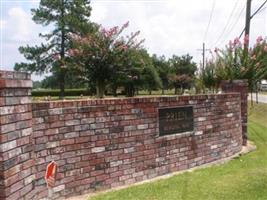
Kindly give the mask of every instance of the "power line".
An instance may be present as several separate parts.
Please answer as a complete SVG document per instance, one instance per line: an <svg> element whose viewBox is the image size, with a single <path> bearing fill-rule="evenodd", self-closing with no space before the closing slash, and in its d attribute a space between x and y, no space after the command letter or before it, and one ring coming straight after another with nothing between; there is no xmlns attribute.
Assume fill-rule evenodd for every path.
<svg viewBox="0 0 267 200"><path fill-rule="evenodd" d="M250 19L252 19L263 7L267 2L267 0L265 0L259 8L251 15Z"/></svg>
<svg viewBox="0 0 267 200"><path fill-rule="evenodd" d="M259 13L267 7L263 8L263 7L267 2L267 0L265 0L259 8L250 16L250 20L257 14ZM241 37L245 31L245 28L244 28L239 36L240 39Z"/></svg>
<svg viewBox="0 0 267 200"><path fill-rule="evenodd" d="M240 1L236 0L236 3L235 3L233 8L227 20L227 22L224 28L216 41L212 46L216 46L217 44L221 39L227 29L229 25L233 15L236 9L238 4Z"/></svg>
<svg viewBox="0 0 267 200"><path fill-rule="evenodd" d="M210 26L213 15L214 10L215 6L216 0L213 0L212 8L210 14L208 23L204 36L203 41L205 41L207 36L208 31Z"/></svg>
<svg viewBox="0 0 267 200"><path fill-rule="evenodd" d="M257 14L259 14L263 12L265 10L266 10L267 7L266 6L262 8Z"/></svg>
<svg viewBox="0 0 267 200"><path fill-rule="evenodd" d="M225 41L230 33L234 30L233 29L239 21L241 16L242 16L243 13L246 7L246 5L244 5L242 9L241 9L236 21L235 20L234 24L232 24L231 28L229 30L226 35L225 39L220 42L219 45L220 46L224 41L225 43Z"/></svg>

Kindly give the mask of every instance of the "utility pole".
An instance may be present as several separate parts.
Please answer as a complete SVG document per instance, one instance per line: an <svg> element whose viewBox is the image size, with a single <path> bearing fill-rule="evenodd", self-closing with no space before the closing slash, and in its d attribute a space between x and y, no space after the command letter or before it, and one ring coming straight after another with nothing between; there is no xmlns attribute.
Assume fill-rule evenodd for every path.
<svg viewBox="0 0 267 200"><path fill-rule="evenodd" d="M202 70L206 69L205 68L205 52L210 50L211 49L206 49L205 46L205 42L203 42L203 46L202 49L197 49L198 51L202 51L202 60L203 58L202 63Z"/></svg>
<svg viewBox="0 0 267 200"><path fill-rule="evenodd" d="M251 4L252 0L247 0L246 10L246 14L245 29L245 37L249 37L250 33L250 28L251 12ZM249 42L248 40L247 43L244 45L244 49L246 53L248 52Z"/></svg>
<svg viewBox="0 0 267 200"><path fill-rule="evenodd" d="M247 40L244 44L244 56L245 58L248 54L249 42L250 28L251 12L251 1L253 0L247 0L246 9L246 13L245 28L245 39L247 36ZM251 89L251 99L253 94L253 93ZM252 106L253 105L253 101L251 101ZM246 62L245 66L247 64Z"/></svg>
<svg viewBox="0 0 267 200"><path fill-rule="evenodd" d="M205 43L203 41L203 47L202 51L203 59L203 66L202 66L204 71L205 67Z"/></svg>

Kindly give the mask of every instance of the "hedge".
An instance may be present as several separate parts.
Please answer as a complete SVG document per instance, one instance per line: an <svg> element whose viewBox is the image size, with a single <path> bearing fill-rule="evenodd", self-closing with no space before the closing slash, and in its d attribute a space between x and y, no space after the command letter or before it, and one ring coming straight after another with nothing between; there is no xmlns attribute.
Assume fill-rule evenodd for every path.
<svg viewBox="0 0 267 200"><path fill-rule="evenodd" d="M60 92L60 90L58 89L46 89L42 90L33 90L32 92L32 96L35 97L53 96L59 96ZM92 95L92 92L89 91L85 88L81 88L83 89L65 89L65 91L64 95L67 96L81 96L79 95L87 96Z"/></svg>

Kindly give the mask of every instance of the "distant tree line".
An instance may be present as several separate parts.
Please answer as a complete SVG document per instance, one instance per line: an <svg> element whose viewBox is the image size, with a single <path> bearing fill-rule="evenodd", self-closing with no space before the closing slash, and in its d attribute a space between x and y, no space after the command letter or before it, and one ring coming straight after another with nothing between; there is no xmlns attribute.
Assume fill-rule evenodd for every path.
<svg viewBox="0 0 267 200"><path fill-rule="evenodd" d="M135 53L143 58L143 63L131 65L123 65L122 70L118 72L114 71L110 71L108 76L112 76L105 87L104 93L115 96L119 94L123 94L127 96L134 96L141 90L146 90L150 94L156 90L161 90L164 96L166 90L170 90L174 89L174 94L183 94L185 89L190 89L195 86L195 81L196 79L195 74L197 69L196 64L192 61L192 57L188 54L180 57L178 56L174 56L168 59L163 56L158 56L156 55L150 56L145 49L141 49L140 51ZM73 70L67 70L65 87L70 89L77 88L87 88L93 96L97 94L95 81L91 81L90 77L87 79L73 73ZM52 74L41 81L34 81L33 85L34 89L40 88L53 89L59 89L60 87L58 77ZM134 56L132 62L137 62ZM85 73L91 75L91 73Z"/></svg>

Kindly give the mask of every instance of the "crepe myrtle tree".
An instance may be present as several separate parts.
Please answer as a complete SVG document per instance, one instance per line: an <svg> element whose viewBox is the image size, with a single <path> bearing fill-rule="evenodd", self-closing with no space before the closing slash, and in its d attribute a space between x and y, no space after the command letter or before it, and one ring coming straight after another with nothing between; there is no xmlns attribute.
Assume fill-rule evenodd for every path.
<svg viewBox="0 0 267 200"><path fill-rule="evenodd" d="M267 70L267 45L266 41L260 35L256 40L255 45L248 50L248 52L244 51L244 47L248 42L248 36L245 36L243 43L237 38L233 41L229 41L229 43L225 49L215 49L215 53L214 60L210 63L215 65L215 76L220 80L248 79L249 87L251 91L257 82L266 76Z"/></svg>
<svg viewBox="0 0 267 200"><path fill-rule="evenodd" d="M258 82L266 76L267 72L267 41L260 36L256 40L254 46L247 51L243 50L249 40L248 36L246 35L243 40L243 42L236 38L228 44L225 49L215 49L212 60L208 62L208 64L205 71L210 70L211 66L214 71L214 77L209 77L214 79L210 81L216 83L216 86L218 86L221 80L247 79L248 81L249 90L252 92Z"/></svg>
<svg viewBox="0 0 267 200"><path fill-rule="evenodd" d="M83 36L76 34L72 34L72 41L74 44L74 48L69 51L70 55L72 56L74 61L73 63L74 69L81 79L87 82L92 82L95 84L96 88L97 97L103 98L107 85L112 81L112 77L116 76L119 72L123 72L123 63L125 63L124 59L128 57L129 52L135 49L139 49L144 40L138 40L137 38L140 33L140 31L135 32L128 36L123 36L122 33L129 25L129 22L128 22L120 26L122 27L117 26L107 29L101 26L99 27L98 31Z"/></svg>
<svg viewBox="0 0 267 200"><path fill-rule="evenodd" d="M220 86L222 80L223 80L222 76L218 75L222 69L218 67L217 66L212 57L211 59L207 60L206 63L205 68L201 68L198 73L196 79L196 86L199 91L202 90L205 94L207 88L208 90L209 88L209 92L217 93Z"/></svg>

